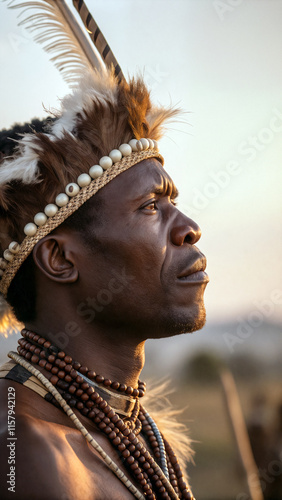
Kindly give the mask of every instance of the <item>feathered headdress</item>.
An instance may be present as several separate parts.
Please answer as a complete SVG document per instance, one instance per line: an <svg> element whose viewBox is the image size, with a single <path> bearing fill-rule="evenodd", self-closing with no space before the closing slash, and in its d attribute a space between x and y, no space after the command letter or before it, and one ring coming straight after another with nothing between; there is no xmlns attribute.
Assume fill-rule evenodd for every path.
<svg viewBox="0 0 282 500"><path fill-rule="evenodd" d="M82 0L72 0L78 11L94 44L89 41L64 0L39 0L8 4L10 8L22 8L27 17L21 21L34 35L35 40L43 45L45 50L54 54L52 60L72 87L76 81L76 89L62 101L62 108L47 133L28 133L19 141L15 155L5 160L0 167L0 250L3 255L0 259L0 291L4 298L16 273L37 242L60 224L100 189L122 172L144 159L154 157L164 163L156 145L163 132L163 124L178 113L177 109L154 106L151 102L149 92L142 78L126 80L106 40Z"/></svg>

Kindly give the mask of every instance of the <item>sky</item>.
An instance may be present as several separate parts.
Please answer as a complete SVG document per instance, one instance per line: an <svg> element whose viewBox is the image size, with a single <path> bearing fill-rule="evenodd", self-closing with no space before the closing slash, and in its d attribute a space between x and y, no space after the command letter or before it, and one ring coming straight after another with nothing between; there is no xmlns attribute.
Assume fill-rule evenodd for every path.
<svg viewBox="0 0 282 500"><path fill-rule="evenodd" d="M281 245L282 237L281 209L282 69L282 37L281 32L282 0L87 0L87 4L112 48L125 74L143 73L146 81L151 88L153 100L165 104L174 104L185 110L180 122L171 125L159 146L165 159L165 167L175 181L180 191L179 208L199 223L202 230L202 237L198 245L207 257L210 282L206 291L207 318L211 321L235 320L260 308L266 303L272 303L270 321L282 321ZM0 3L0 89L1 99L0 128L9 127L14 123L46 116L43 108L58 108L60 98L69 92L69 88L41 48L33 42L31 35L21 26L17 26L17 10L8 10L6 1Z"/></svg>

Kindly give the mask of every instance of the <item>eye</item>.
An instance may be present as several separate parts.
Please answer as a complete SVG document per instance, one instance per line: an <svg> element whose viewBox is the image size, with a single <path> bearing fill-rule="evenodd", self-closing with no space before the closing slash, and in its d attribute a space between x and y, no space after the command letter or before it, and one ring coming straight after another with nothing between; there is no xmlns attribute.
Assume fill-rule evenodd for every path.
<svg viewBox="0 0 282 500"><path fill-rule="evenodd" d="M157 207L157 203L155 199L154 201L149 201L151 202L146 205L142 207L143 209L151 211L154 211L158 209Z"/></svg>

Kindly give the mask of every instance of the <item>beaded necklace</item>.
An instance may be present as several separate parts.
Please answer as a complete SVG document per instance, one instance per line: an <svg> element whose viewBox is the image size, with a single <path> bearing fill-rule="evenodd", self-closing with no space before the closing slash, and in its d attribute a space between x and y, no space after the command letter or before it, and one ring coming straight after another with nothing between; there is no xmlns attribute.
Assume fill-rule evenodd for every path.
<svg viewBox="0 0 282 500"><path fill-rule="evenodd" d="M184 481L182 472L176 456L169 444L159 431L154 421L138 400L144 396L146 388L145 383L138 381L138 388L133 388L105 378L77 362L39 335L27 330L23 329L17 350L20 355L32 364L38 365L47 372L46 377L70 408L75 408L83 415L90 419L101 432L105 434L119 454L121 460L131 476L140 487L146 500L167 499L186 499L195 500L190 490ZM58 407L63 406L58 398L54 397L50 391L46 399ZM148 445L149 451L138 438L140 432ZM115 404L115 409L109 403ZM121 418L120 414L127 416Z"/></svg>

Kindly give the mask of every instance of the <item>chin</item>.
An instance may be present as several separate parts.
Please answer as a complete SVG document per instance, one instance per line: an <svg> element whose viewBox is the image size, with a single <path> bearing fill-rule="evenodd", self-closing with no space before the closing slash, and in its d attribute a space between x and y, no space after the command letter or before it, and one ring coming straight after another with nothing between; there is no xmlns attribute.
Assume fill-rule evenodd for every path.
<svg viewBox="0 0 282 500"><path fill-rule="evenodd" d="M174 336L186 333L192 333L201 329L202 329L205 324L206 320L206 311L203 303L194 308L194 310L190 311L185 310L176 314L171 313L169 317L166 317L165 322L160 322L158 326L158 330L159 334L155 334L150 338L162 338Z"/></svg>

